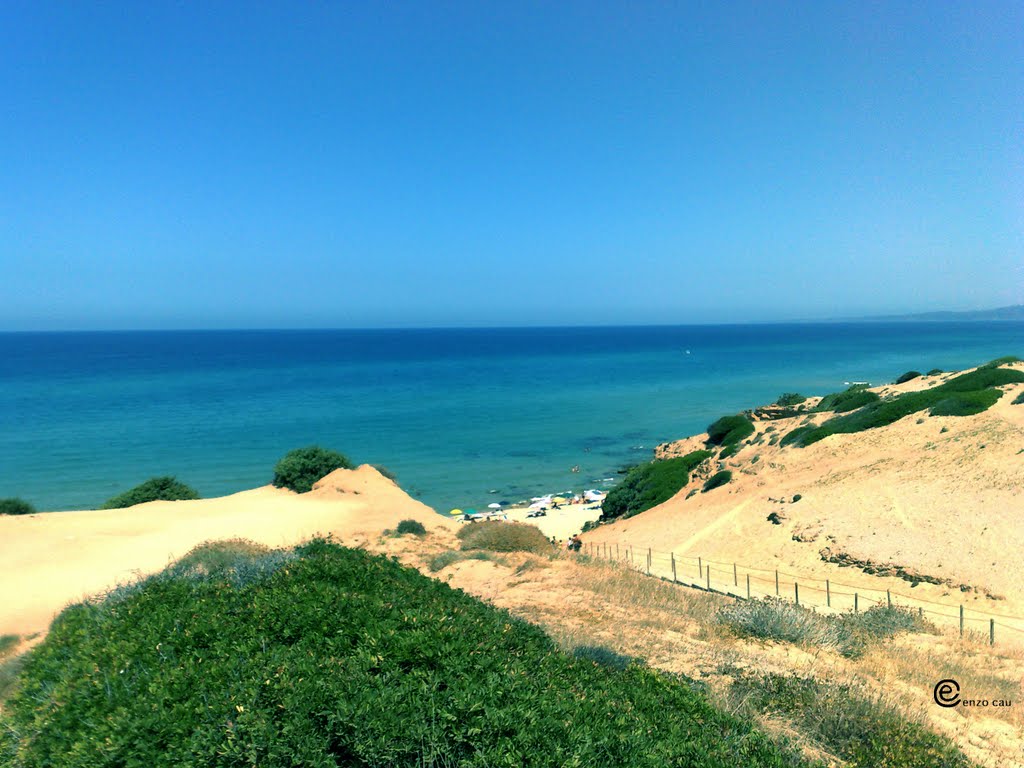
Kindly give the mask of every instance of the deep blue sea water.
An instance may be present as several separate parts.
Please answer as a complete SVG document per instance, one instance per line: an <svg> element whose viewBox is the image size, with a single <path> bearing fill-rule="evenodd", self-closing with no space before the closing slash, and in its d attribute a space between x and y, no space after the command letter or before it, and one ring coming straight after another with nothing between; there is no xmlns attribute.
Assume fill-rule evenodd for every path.
<svg viewBox="0 0 1024 768"><path fill-rule="evenodd" d="M699 432L718 416L774 400L783 391L825 395L854 380L889 382L908 369L963 368L1006 354L1024 355L1024 323L891 323L569 328L545 329L14 333L0 334L0 497L19 496L46 510L90 508L153 475L174 474L209 497L267 484L276 460L291 448L314 443L340 450L355 461L383 464L396 473L403 487L440 511L551 492L608 486L618 467L648 458L657 443Z"/></svg>

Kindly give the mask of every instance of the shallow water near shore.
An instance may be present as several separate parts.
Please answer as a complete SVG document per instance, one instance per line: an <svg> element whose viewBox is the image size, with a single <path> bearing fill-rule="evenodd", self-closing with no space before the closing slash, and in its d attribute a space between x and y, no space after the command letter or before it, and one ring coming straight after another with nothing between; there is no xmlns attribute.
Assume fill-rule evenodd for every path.
<svg viewBox="0 0 1024 768"><path fill-rule="evenodd" d="M13 333L0 335L0 497L19 496L46 510L94 508L111 496L154 475L173 474L209 497L267 484L275 462L289 449L314 443L342 451L356 463L382 464L395 473L404 489L440 511L587 487L609 487L621 466L648 459L657 443L699 432L718 416L775 400L783 391L825 395L855 381L886 383L906 371L968 367L1005 354L1024 355L1024 323L858 323L647 327L401 330Z"/></svg>

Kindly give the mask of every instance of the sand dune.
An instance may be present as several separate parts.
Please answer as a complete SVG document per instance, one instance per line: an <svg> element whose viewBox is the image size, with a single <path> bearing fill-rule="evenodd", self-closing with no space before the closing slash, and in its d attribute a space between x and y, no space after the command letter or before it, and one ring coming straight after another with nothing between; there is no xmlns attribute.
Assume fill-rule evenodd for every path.
<svg viewBox="0 0 1024 768"><path fill-rule="evenodd" d="M203 541L243 537L272 547L292 545L319 534L332 536L347 543L355 543L411 517L432 528L455 526L412 498L368 464L353 470L338 470L317 483L312 491L304 495L268 486L219 498L172 502L152 502L125 509L47 513L20 517L0 516L0 626L0 633L28 634L46 630L53 616L69 604L162 569Z"/></svg>
<svg viewBox="0 0 1024 768"><path fill-rule="evenodd" d="M924 413L913 414L891 425L854 434L834 435L805 448L781 448L768 442L796 427L807 417L758 422L749 443L723 465L733 471L733 482L707 493L692 493L719 464L715 461L691 478L690 484L668 502L635 517L599 528L583 537L592 542L614 542L730 563L736 562L884 590L888 588L953 605L963 602L979 611L1024 615L1024 435L1024 405L1011 404L1024 384L1007 385L999 402L985 413L967 417L932 417ZM856 565L841 566L826 559L865 564L869 571L899 566L908 572L949 583L912 585L905 577L872 575ZM917 390L939 384L953 373L875 389L882 394ZM660 456L680 455L703 446L706 434L659 447ZM773 512L780 516L780 525L768 520Z"/></svg>

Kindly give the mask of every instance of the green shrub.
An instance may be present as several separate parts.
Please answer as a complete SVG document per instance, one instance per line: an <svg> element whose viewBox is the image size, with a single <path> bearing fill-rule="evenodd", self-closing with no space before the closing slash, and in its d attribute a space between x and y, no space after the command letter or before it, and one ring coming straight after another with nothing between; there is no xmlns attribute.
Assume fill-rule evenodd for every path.
<svg viewBox="0 0 1024 768"><path fill-rule="evenodd" d="M1011 404L1024 404L1024 391L1022 391L1014 398Z"/></svg>
<svg viewBox="0 0 1024 768"><path fill-rule="evenodd" d="M1024 381L1024 372L988 365L958 376L938 386L927 390L905 393L893 398L868 404L851 413L834 417L815 428L799 428L788 433L781 442L785 445L807 446L832 434L858 432L888 425L908 415L927 409L939 409L931 411L933 415L971 415L984 411L998 400L1002 393L996 387Z"/></svg>
<svg viewBox="0 0 1024 768"><path fill-rule="evenodd" d="M1003 365L1013 363L1020 362L1021 358L1014 355L1008 355L992 360L979 367L985 369L997 368Z"/></svg>
<svg viewBox="0 0 1024 768"><path fill-rule="evenodd" d="M702 490L704 493L724 485L730 482L732 478L732 472L728 470L722 470L711 476L704 484Z"/></svg>
<svg viewBox="0 0 1024 768"><path fill-rule="evenodd" d="M829 411L836 412L847 412L880 400L879 394L864 389L866 385L855 385L844 391L827 395L823 398L813 410L817 412Z"/></svg>
<svg viewBox="0 0 1024 768"><path fill-rule="evenodd" d="M9 498L5 499L0 499L0 515L20 515L35 514L36 510L32 504L20 498Z"/></svg>
<svg viewBox="0 0 1024 768"><path fill-rule="evenodd" d="M996 389L986 389L973 392L963 392L953 393L938 402L930 408L930 414L934 416L968 416L983 412L993 405L1000 399L1002 392Z"/></svg>
<svg viewBox="0 0 1024 768"><path fill-rule="evenodd" d="M732 444L724 447L719 453L717 458L722 461L735 455L741 448L741 444Z"/></svg>
<svg viewBox="0 0 1024 768"><path fill-rule="evenodd" d="M945 372L941 369L938 368L934 368L930 370L924 375L933 376L940 375Z"/></svg>
<svg viewBox="0 0 1024 768"><path fill-rule="evenodd" d="M787 601L769 597L762 600L737 601L723 606L719 611L718 620L740 636L775 640L836 650L841 647L841 635L837 626L826 618Z"/></svg>
<svg viewBox="0 0 1024 768"><path fill-rule="evenodd" d="M428 567L431 572L437 572L455 563L467 560L478 560L499 562L503 562L500 558L492 553L479 550L466 552L449 550L438 554L429 561Z"/></svg>
<svg viewBox="0 0 1024 768"><path fill-rule="evenodd" d="M47 766L394 766L398 768L529 765L533 768L569 766L682 766L784 768L807 765L793 749L781 749L746 721L717 710L683 679L635 664L619 669L566 654L540 629L392 560L318 541L297 549L288 565L260 581L238 587L221 581L164 578L148 581L127 599L70 607L55 620L47 638L33 651L5 708L3 737L13 742L20 768Z"/></svg>
<svg viewBox="0 0 1024 768"><path fill-rule="evenodd" d="M938 735L859 685L824 683L813 679L769 673L760 675L739 671L729 693L730 699L736 702L738 713L753 719L766 714L785 718L850 766L870 766L874 768L972 768L972 764L948 737Z"/></svg>
<svg viewBox="0 0 1024 768"><path fill-rule="evenodd" d="M793 406L797 405L806 401L807 398L801 394L797 393L783 393L775 402L776 405L784 407Z"/></svg>
<svg viewBox="0 0 1024 768"><path fill-rule="evenodd" d="M729 446L737 443L752 434L755 429L751 421L745 416L741 414L726 416L720 418L707 427L708 438L708 445Z"/></svg>
<svg viewBox="0 0 1024 768"><path fill-rule="evenodd" d="M899 385L920 377L922 374L917 371L912 370L908 371L897 378L895 384Z"/></svg>
<svg viewBox="0 0 1024 768"><path fill-rule="evenodd" d="M802 495L798 493L793 496L792 503L796 503L802 499Z"/></svg>
<svg viewBox="0 0 1024 768"><path fill-rule="evenodd" d="M463 550L487 550L497 552L530 552L538 554L547 554L552 552L552 543L535 525L497 521L468 523L460 528L457 534Z"/></svg>
<svg viewBox="0 0 1024 768"><path fill-rule="evenodd" d="M677 494L689 481L690 472L714 454L710 451L696 451L683 456L636 466L629 471L620 483L611 489L602 503L601 520L630 517L665 502Z"/></svg>
<svg viewBox="0 0 1024 768"><path fill-rule="evenodd" d="M342 454L316 446L310 446L290 451L275 465L272 484L277 487L287 488L298 493L308 493L316 482L337 469L351 469L353 464Z"/></svg>
<svg viewBox="0 0 1024 768"><path fill-rule="evenodd" d="M404 519L397 524L396 533L400 535L411 534L421 536L425 535L427 531L423 524L413 519Z"/></svg>
<svg viewBox="0 0 1024 768"><path fill-rule="evenodd" d="M199 495L194 489L170 476L163 476L149 479L141 484L123 493L108 499L103 505L102 509L114 509L130 507L135 505L158 500L191 500L198 499Z"/></svg>

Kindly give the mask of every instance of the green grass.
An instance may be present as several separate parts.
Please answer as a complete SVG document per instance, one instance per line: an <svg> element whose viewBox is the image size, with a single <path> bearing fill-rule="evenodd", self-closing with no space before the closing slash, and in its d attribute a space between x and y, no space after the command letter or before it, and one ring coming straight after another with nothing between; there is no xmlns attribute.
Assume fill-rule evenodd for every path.
<svg viewBox="0 0 1024 768"><path fill-rule="evenodd" d="M853 433L888 425L910 414L928 410L934 415L949 415L962 416L980 413L998 401L1002 393L995 387L1024 381L1024 371L994 367L989 364L976 370L956 377L932 389L904 394L893 398L867 404L850 413L830 419L817 427L800 427L788 433L781 441L782 445L806 446L837 433Z"/></svg>
<svg viewBox="0 0 1024 768"><path fill-rule="evenodd" d="M698 466L714 454L710 451L694 451L684 456L640 465L629 470L621 482L610 490L602 504L601 520L631 517L666 501L678 493L689 481L689 475Z"/></svg>
<svg viewBox="0 0 1024 768"><path fill-rule="evenodd" d="M748 437L755 431L753 424L747 417L741 414L727 416L723 416L708 426L707 430L708 436L707 442L709 446L731 446Z"/></svg>
<svg viewBox="0 0 1024 768"><path fill-rule="evenodd" d="M103 505L102 509L114 509L125 508L152 501L161 500L173 501L178 500L191 500L198 499L199 495L194 489L170 476L161 476L152 478L122 493L107 500Z"/></svg>
<svg viewBox="0 0 1024 768"><path fill-rule="evenodd" d="M634 664L600 663L563 652L539 629L389 559L319 541L300 548L279 567L243 585L216 578L182 578L165 574L104 602L70 607L57 618L47 639L30 655L0 723L0 761L22 768L144 766L392 766L396 768L481 768L485 766L629 766L635 768L678 766L781 768L806 764L795 753L754 730L748 721L717 710L682 678Z"/></svg>

